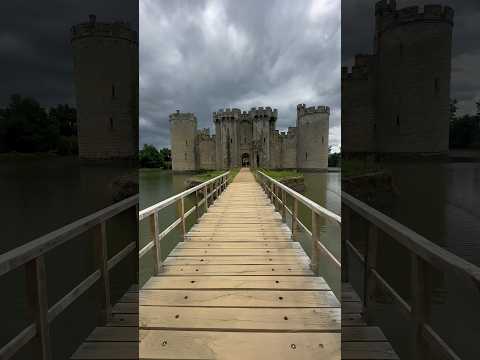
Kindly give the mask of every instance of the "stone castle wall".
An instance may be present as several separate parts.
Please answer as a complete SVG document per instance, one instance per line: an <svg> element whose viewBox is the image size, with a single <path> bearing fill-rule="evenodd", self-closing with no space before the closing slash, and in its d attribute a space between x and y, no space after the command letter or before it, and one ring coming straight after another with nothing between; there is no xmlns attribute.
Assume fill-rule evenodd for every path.
<svg viewBox="0 0 480 360"><path fill-rule="evenodd" d="M178 113L170 115L171 125L172 149L172 166L174 171L184 171L222 169L228 169L232 167L239 167L245 164L253 168L262 167L277 169L298 169L297 156L299 147L304 151L311 152L310 159L301 163L302 168L315 170L328 168L328 153L329 107L306 108L303 104L302 114L297 121L301 130L291 126L286 134L275 129L278 111L269 107L253 108L248 112L237 109L222 109L213 113L216 135L210 136L208 128L197 132L197 124L193 114ZM188 146L193 137L196 145L192 147Z"/></svg>
<svg viewBox="0 0 480 360"><path fill-rule="evenodd" d="M197 156L197 120L194 114L190 113L181 113L178 111L175 113L170 115L170 128L172 152L172 171L177 172L194 171L199 170Z"/></svg>
<svg viewBox="0 0 480 360"><path fill-rule="evenodd" d="M376 3L375 14L376 20L374 44L375 52L369 56L358 56L350 73L347 68L342 68L342 148L345 153L371 152L388 153L444 153L448 151L451 60L452 35L454 12L451 8L438 5L413 6L399 9L395 0L383 0Z"/></svg>
<svg viewBox="0 0 480 360"><path fill-rule="evenodd" d="M73 26L71 30L71 42L73 50L74 70L74 79L78 117L78 129L79 157L83 159L102 159L133 158L137 156L138 148L138 48L137 33L131 29L129 25L123 22L103 23L96 22L96 18L92 15L89 22Z"/></svg>

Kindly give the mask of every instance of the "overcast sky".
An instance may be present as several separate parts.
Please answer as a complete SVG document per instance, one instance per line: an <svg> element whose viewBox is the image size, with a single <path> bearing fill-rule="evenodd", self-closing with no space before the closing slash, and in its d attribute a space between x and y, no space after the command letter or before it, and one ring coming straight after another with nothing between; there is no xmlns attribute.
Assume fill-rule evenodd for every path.
<svg viewBox="0 0 480 360"><path fill-rule="evenodd" d="M267 106L279 109L277 129L283 130L295 124L297 104L304 103L308 106L326 105L331 107L330 128L330 143L339 145L340 138L340 0L265 0L222 1L212 0L170 1L140 0L140 145L147 143L161 147L170 145L168 115L177 110L196 113L199 128L210 127L213 133L212 112L227 107L248 110L252 107Z"/></svg>
<svg viewBox="0 0 480 360"><path fill-rule="evenodd" d="M480 0L397 0L397 7L401 8L406 6L432 4L450 5L455 11L452 45L452 74L451 97L459 100L459 114L474 114L476 110L475 101L480 100L480 91L479 87L480 77L480 48L479 44L480 28ZM373 45L373 36L375 21L374 11L376 0L342 0L342 62L346 65L352 65L355 53L371 53Z"/></svg>
<svg viewBox="0 0 480 360"><path fill-rule="evenodd" d="M138 29L138 0L67 0L54 0L42 1L22 0L8 1L0 1L0 106L5 106L9 101L10 94L17 93L35 98L44 106L54 106L61 103L67 103L75 106L75 99L73 79L73 58L70 40L70 29L73 25L88 21L88 14L96 14L98 22L107 22L118 20L129 22L134 29Z"/></svg>

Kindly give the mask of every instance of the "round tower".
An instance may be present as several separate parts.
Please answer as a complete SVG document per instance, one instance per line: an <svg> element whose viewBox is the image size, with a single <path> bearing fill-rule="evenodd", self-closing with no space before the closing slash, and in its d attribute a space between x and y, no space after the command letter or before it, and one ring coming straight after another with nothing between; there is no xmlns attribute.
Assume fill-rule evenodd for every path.
<svg viewBox="0 0 480 360"><path fill-rule="evenodd" d="M104 23L97 22L95 15L91 15L88 22L76 25L71 28L71 42L73 50L74 70L74 79L78 120L79 157L85 159L99 159L132 158L136 157L138 152L138 43L137 32L131 29L130 24L122 22Z"/></svg>
<svg viewBox="0 0 480 360"><path fill-rule="evenodd" d="M378 151L386 153L440 153L448 151L449 131L449 113L452 34L454 12L451 8L438 5L425 5L422 11L416 6L398 9L394 0L384 0L376 3L376 24L375 47L377 58L377 120L376 131Z"/></svg>
<svg viewBox="0 0 480 360"><path fill-rule="evenodd" d="M270 107L260 107L256 108L252 108L248 113L249 118L251 119L252 125L252 159L251 163L253 167L264 167L269 168L273 166L271 153L272 149L273 134L275 130L276 121L278 117L278 110Z"/></svg>
<svg viewBox="0 0 480 360"><path fill-rule="evenodd" d="M239 152L240 138L239 126L241 114L241 110L236 108L232 109L228 108L226 109L219 109L219 111L213 113L213 117L215 125L216 131L217 166L220 169L227 169L240 166L241 165Z"/></svg>
<svg viewBox="0 0 480 360"><path fill-rule="evenodd" d="M305 104L299 104L297 107L297 168L305 170L320 170L328 168L328 148L329 122L330 108L325 106L311 107L306 108Z"/></svg>
<svg viewBox="0 0 480 360"><path fill-rule="evenodd" d="M172 170L175 172L180 172L195 171L198 169L197 164L196 144L197 126L197 119L193 113L181 113L178 109L176 113L170 114L169 118L170 122L171 147L172 165Z"/></svg>

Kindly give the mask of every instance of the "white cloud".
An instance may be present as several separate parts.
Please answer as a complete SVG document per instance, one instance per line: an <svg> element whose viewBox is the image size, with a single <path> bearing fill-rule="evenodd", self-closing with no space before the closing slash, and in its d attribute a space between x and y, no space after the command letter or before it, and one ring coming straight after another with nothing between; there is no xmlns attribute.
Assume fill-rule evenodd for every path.
<svg viewBox="0 0 480 360"><path fill-rule="evenodd" d="M259 106L270 106L279 109L277 128L284 129L295 124L296 104L303 103L310 105L327 105L332 108L331 125L331 142L340 143L339 115L340 93L340 0L305 0L303 5L287 0L258 1L254 0L235 1L199 0L165 1L140 0L140 140L140 144L151 143L157 146L169 146L168 114L178 109L196 113L200 127L212 127L211 113L223 107L239 107L243 109Z"/></svg>

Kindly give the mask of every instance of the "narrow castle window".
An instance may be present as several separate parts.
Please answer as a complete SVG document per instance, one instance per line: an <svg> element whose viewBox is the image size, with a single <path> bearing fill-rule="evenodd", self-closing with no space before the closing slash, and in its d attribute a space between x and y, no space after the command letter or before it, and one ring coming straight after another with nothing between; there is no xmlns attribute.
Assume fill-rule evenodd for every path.
<svg viewBox="0 0 480 360"><path fill-rule="evenodd" d="M396 125L399 126L400 126L400 119L399 115L397 115L396 120Z"/></svg>
<svg viewBox="0 0 480 360"><path fill-rule="evenodd" d="M112 100L113 98L114 100L116 96L115 85L112 84L111 91Z"/></svg>
<svg viewBox="0 0 480 360"><path fill-rule="evenodd" d="M233 143L233 138L231 138L230 141L230 143Z"/></svg>
<svg viewBox="0 0 480 360"><path fill-rule="evenodd" d="M440 87L439 81L439 77L435 78L434 83L434 90L436 95L440 94L439 93Z"/></svg>
<svg viewBox="0 0 480 360"><path fill-rule="evenodd" d="M308 154L306 151L305 156L305 160L308 160Z"/></svg>
<svg viewBox="0 0 480 360"><path fill-rule="evenodd" d="M113 118L111 116L109 120L110 126L110 130L113 130L114 128Z"/></svg>
<svg viewBox="0 0 480 360"><path fill-rule="evenodd" d="M266 138L264 136L263 140L265 144L266 141Z"/></svg>
<svg viewBox="0 0 480 360"><path fill-rule="evenodd" d="M188 145L188 140L186 140L186 145Z"/></svg>

